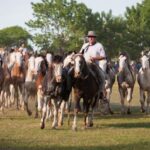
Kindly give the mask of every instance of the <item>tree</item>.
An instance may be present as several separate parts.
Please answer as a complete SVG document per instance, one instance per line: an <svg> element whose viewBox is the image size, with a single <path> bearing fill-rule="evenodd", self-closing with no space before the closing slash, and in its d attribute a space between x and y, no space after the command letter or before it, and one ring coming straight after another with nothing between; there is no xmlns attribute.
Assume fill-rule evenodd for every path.
<svg viewBox="0 0 150 150"><path fill-rule="evenodd" d="M127 27L125 36L126 40L126 41L124 44L126 45L126 49L128 50L132 57L133 58L134 58L138 57L139 53L146 47L150 47L150 42L149 44L150 36L150 28L149 30L150 22L149 15L150 5L148 5L149 1L145 0L142 4L138 4L134 7L133 5L131 8L127 8L126 11L125 15L127 23Z"/></svg>
<svg viewBox="0 0 150 150"><path fill-rule="evenodd" d="M8 47L14 45L19 45L21 41L22 43L22 41L26 43L27 43L27 40L30 39L31 39L31 35L24 29L22 27L16 26L12 26L14 27L3 28L5 29L0 30L0 46L3 47Z"/></svg>
<svg viewBox="0 0 150 150"><path fill-rule="evenodd" d="M98 38L103 44L104 45L108 56L111 57L115 57L119 54L118 53L122 48L122 44L124 40L123 37L123 35L125 31L126 27L126 23L124 18L120 17L115 17L112 15L112 11L111 10L107 13L103 12L101 14L102 23L102 27L100 27L98 34L99 35Z"/></svg>
<svg viewBox="0 0 150 150"><path fill-rule="evenodd" d="M35 30L36 34L34 34L33 39L37 46L44 48L63 51L64 50L79 50L83 41L82 37L84 37L87 32L88 29L92 27L93 22L90 21L92 17L92 21L94 20L93 15L91 9L88 9L83 3L79 3L79 4L74 0L66 1L68 0L42 0L42 2L40 3L32 3L32 7L34 12L34 19L30 20L26 23L29 27Z"/></svg>

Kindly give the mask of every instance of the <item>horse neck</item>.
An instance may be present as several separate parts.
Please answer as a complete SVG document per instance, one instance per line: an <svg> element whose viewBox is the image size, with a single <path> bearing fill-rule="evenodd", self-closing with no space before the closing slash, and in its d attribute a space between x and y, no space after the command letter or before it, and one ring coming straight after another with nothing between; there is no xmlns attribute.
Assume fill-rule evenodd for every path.
<svg viewBox="0 0 150 150"><path fill-rule="evenodd" d="M127 79L129 76L127 75L130 75L132 79L130 79L134 81L135 80L135 76L134 72L128 63L126 63L126 66L124 68L124 73Z"/></svg>
<svg viewBox="0 0 150 150"><path fill-rule="evenodd" d="M150 78L150 68L148 68L142 72L142 75L146 80ZM140 70L139 72L141 72Z"/></svg>
<svg viewBox="0 0 150 150"><path fill-rule="evenodd" d="M27 68L25 80L28 81L33 81L33 75L32 70L28 69Z"/></svg>
<svg viewBox="0 0 150 150"><path fill-rule="evenodd" d="M46 72L46 65L44 59L41 63L40 70L39 72L44 76Z"/></svg>
<svg viewBox="0 0 150 150"><path fill-rule="evenodd" d="M10 72L8 68L7 64L4 63L2 67L4 72L4 75L5 77L9 75L10 77Z"/></svg>
<svg viewBox="0 0 150 150"><path fill-rule="evenodd" d="M90 71L89 72L89 68L86 62L85 63L82 71L83 77L84 78L88 76Z"/></svg>
<svg viewBox="0 0 150 150"><path fill-rule="evenodd" d="M48 80L52 80L54 77L53 69L50 65L50 67L48 67L47 76Z"/></svg>

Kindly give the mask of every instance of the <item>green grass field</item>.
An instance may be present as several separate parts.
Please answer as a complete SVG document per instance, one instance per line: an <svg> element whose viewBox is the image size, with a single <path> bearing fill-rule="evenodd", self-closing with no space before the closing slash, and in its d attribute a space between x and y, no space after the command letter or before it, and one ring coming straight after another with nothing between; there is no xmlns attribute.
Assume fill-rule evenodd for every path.
<svg viewBox="0 0 150 150"><path fill-rule="evenodd" d="M136 84L135 86L132 104L132 114L123 116L120 113L120 104L117 86L115 83L111 100L112 107L115 114L111 115L103 116L97 113L94 118L94 127L90 129L83 129L83 118L81 114L78 122L78 131L76 132L72 131L70 126L67 125L67 118L65 118L64 126L57 129L51 129L50 121L46 123L46 128L43 130L40 129L40 119L34 119L34 117L28 117L24 111L19 111L12 109L5 110L5 114L0 114L0 150L51 150L49 149L55 150L59 149L64 150L70 150L74 149L81 150L150 150L150 117L140 112L139 97L138 85Z"/></svg>

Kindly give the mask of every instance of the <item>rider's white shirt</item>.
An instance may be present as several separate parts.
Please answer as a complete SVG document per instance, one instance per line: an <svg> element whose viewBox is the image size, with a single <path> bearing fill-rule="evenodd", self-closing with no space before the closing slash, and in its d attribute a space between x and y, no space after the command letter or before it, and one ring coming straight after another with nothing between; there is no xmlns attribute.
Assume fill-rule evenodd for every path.
<svg viewBox="0 0 150 150"><path fill-rule="evenodd" d="M91 62L90 57L98 57L96 56L106 57L105 51L102 44L98 42L97 43L93 45L89 45L89 43L87 43L83 44L82 48L81 48L80 52L84 49L85 49L84 54L85 59L87 62ZM107 62L105 58L104 60L100 60L99 62L98 60L94 63L98 64L101 69L105 72L106 72Z"/></svg>
<svg viewBox="0 0 150 150"><path fill-rule="evenodd" d="M85 43L82 47L84 49L85 47L84 56L86 61L89 62L90 61L90 57L95 57L99 56L106 57L106 55L103 47L102 44L97 42L96 44L92 45L90 45L88 46L89 43ZM100 61L96 61L97 65L99 62ZM88 47L86 50L87 45Z"/></svg>

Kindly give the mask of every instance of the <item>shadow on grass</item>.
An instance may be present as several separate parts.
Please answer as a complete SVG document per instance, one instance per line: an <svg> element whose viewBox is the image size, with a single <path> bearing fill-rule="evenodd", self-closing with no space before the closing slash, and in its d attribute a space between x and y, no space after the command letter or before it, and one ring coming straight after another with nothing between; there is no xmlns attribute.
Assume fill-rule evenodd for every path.
<svg viewBox="0 0 150 150"><path fill-rule="evenodd" d="M132 106L131 109L131 114L121 114L121 110L120 112L121 107L117 104L113 104L112 108L111 106L113 112L115 113L111 115L110 114L106 115L101 114L100 116L100 114L96 112L95 115L95 117L99 117L105 119L121 119L125 118L129 119L138 118L149 118L149 115L146 115L146 113L142 113L140 110L140 106Z"/></svg>
<svg viewBox="0 0 150 150"><path fill-rule="evenodd" d="M106 128L106 126L108 127L121 128L125 128L127 129L130 128L128 129L132 128L130 129L135 128L150 128L150 123L146 122L147 123L136 122L138 123L122 123L112 124L104 125Z"/></svg>
<svg viewBox="0 0 150 150"><path fill-rule="evenodd" d="M8 143L5 143L5 144L1 142L0 143L0 150L132 150L134 149L139 150L143 149L141 150L149 150L150 144L150 142L146 141L147 142L141 142L129 144L120 144L116 145L102 146L101 145L97 146L77 146L79 145L73 146L64 146L54 145L38 146L39 145L35 146L31 146L23 145L22 146L18 145L18 146ZM7 146L5 146L6 144L7 144Z"/></svg>

